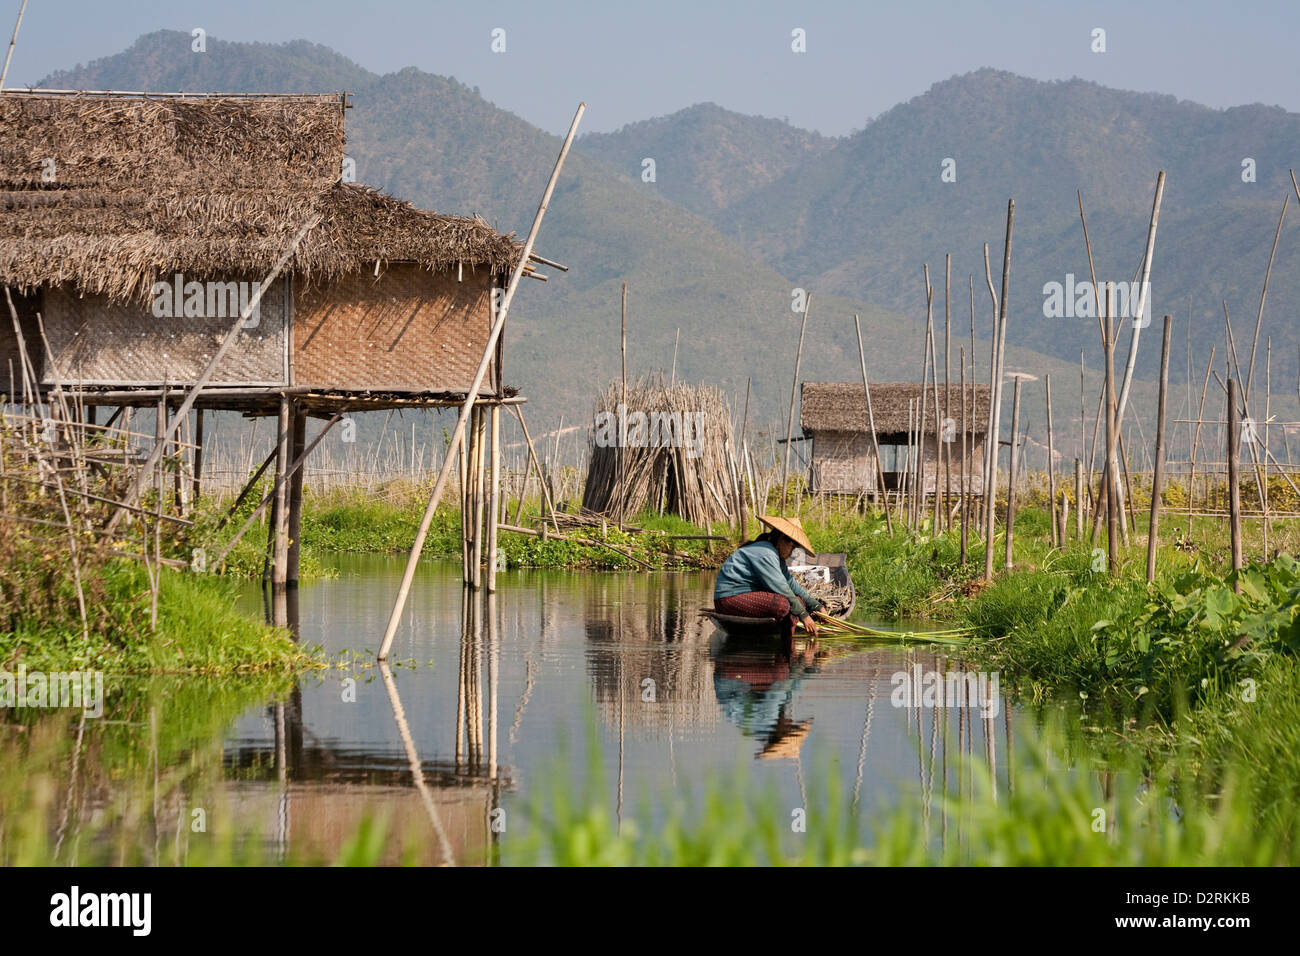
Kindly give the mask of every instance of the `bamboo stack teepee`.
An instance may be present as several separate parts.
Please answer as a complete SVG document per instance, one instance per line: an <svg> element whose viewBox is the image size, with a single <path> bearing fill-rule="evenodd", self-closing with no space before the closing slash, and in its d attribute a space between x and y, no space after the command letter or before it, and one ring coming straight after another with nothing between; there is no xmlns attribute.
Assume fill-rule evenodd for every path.
<svg viewBox="0 0 1300 956"><path fill-rule="evenodd" d="M622 385L617 382L607 386L598 398L591 432L589 465L583 499L583 508L610 515L630 516L647 510L674 514L697 524L736 520L741 494L732 478L729 455L733 454L730 405L717 387L668 383L658 374L629 384L625 411L621 413Z"/></svg>

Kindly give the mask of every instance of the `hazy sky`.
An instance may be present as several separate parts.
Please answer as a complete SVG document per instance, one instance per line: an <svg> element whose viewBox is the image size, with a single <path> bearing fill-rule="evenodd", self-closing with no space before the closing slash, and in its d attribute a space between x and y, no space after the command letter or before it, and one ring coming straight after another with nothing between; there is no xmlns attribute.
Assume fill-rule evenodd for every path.
<svg viewBox="0 0 1300 956"><path fill-rule="evenodd" d="M1211 1L1054 3L1005 0L960 3L748 2L500 2L486 3L232 0L143 0L139 2L29 0L7 84L32 84L49 72L122 51L140 35L161 28L203 28L219 39L275 43L302 38L329 46L376 73L413 65L478 87L486 98L551 131L562 132L580 99L590 103L584 131L607 130L708 100L737 111L778 117L829 134L842 134L951 75L989 66L1041 79L1080 77L1114 87L1165 93L1218 107L1260 102L1300 112L1300 73L1293 44L1300 35L1300 3ZM7 37L21 0L2 0L0 30ZM806 30L806 53L791 52L791 30ZM1092 30L1105 29L1107 52L1092 53ZM491 52L491 31L505 29L506 52Z"/></svg>

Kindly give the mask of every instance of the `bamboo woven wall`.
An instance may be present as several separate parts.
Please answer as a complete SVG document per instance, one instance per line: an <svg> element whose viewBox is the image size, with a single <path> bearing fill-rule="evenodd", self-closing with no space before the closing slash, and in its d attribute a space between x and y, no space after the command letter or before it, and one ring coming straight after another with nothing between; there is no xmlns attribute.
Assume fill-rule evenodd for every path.
<svg viewBox="0 0 1300 956"><path fill-rule="evenodd" d="M57 286L43 291L43 319L53 361L47 362L42 382L53 385L55 367L64 383L115 386L186 384L197 380L234 321L230 316L156 317L148 305L126 304L98 294L78 295L67 286ZM239 346L231 350L211 381L216 385L274 385L286 383L285 307L287 282L282 277L262 297L257 326L242 330Z"/></svg>
<svg viewBox="0 0 1300 956"><path fill-rule="evenodd" d="M0 307L4 311L0 316L0 388L7 396L21 396L22 378L18 341L14 332L12 320L5 301ZM29 357L35 367L38 378L43 376L44 350L40 343L40 331L36 314L40 307L40 295L35 294L26 296L12 295Z"/></svg>
<svg viewBox="0 0 1300 956"><path fill-rule="evenodd" d="M433 273L413 264L394 264L376 276L368 270L325 285L295 290L294 327L294 383L325 389L391 391L467 392L490 334L492 276L486 269L465 267L459 281L456 269ZM500 393L499 349L479 394Z"/></svg>

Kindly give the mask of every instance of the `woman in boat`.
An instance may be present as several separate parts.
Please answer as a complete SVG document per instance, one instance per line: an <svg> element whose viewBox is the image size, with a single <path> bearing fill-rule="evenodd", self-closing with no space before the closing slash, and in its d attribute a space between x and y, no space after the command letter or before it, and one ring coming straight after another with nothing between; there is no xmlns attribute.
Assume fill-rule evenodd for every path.
<svg viewBox="0 0 1300 956"><path fill-rule="evenodd" d="M797 622L801 622L810 634L816 637L817 629L812 614L822 609L822 602L811 595L792 577L786 562L797 546L811 556L815 553L798 519L778 516L762 516L757 519L770 530L743 545L729 556L719 570L714 590L714 606L718 613L744 617L780 619L784 637L792 637Z"/></svg>

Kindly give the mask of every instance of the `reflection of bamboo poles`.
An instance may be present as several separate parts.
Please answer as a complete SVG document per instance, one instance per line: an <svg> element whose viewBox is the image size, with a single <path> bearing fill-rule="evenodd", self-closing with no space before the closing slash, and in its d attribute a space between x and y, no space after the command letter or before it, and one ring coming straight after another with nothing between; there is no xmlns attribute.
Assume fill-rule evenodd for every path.
<svg viewBox="0 0 1300 956"><path fill-rule="evenodd" d="M283 862L287 856L289 839L289 806L286 723L285 705L279 702L275 707L275 741L278 794L277 805L277 851L278 859Z"/></svg>
<svg viewBox="0 0 1300 956"><path fill-rule="evenodd" d="M443 865L455 866L452 850L424 774L424 770L409 729L391 670L386 661L379 661L379 667L411 770L414 783L419 793L441 848Z"/></svg>
<svg viewBox="0 0 1300 956"><path fill-rule="evenodd" d="M497 778L498 764L498 711L497 702L499 682L498 653L499 637L497 627L495 594L489 590L486 599L488 670L488 711L489 715L488 748L489 778L493 780Z"/></svg>
<svg viewBox="0 0 1300 956"><path fill-rule="evenodd" d="M876 696L876 683L879 678L878 668L873 670L872 676L868 683L869 693L861 738L851 805L852 810L856 811L858 805L866 752Z"/></svg>

